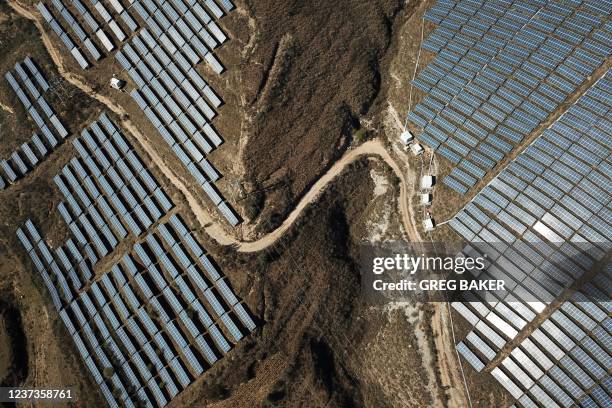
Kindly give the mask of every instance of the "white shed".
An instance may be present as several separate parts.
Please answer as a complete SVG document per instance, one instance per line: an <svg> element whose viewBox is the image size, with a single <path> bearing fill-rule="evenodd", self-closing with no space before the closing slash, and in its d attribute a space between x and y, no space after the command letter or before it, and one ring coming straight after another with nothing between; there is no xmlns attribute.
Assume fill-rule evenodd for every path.
<svg viewBox="0 0 612 408"><path fill-rule="evenodd" d="M418 143L414 143L410 146L411 152L412 150L413 155L417 156L421 155L424 151L423 147Z"/></svg>
<svg viewBox="0 0 612 408"><path fill-rule="evenodd" d="M424 193L422 194L421 195L421 205L430 205L432 201L432 194L430 193Z"/></svg>
<svg viewBox="0 0 612 408"><path fill-rule="evenodd" d="M433 218L429 217L423 221L423 227L425 231L431 231L434 229L435 225Z"/></svg>
<svg viewBox="0 0 612 408"><path fill-rule="evenodd" d="M112 77L110 81L110 86L115 89L120 90L126 85L126 82L115 77Z"/></svg>
<svg viewBox="0 0 612 408"><path fill-rule="evenodd" d="M412 142L414 138L414 137L410 131L406 130L404 130L400 135L400 140L405 147L409 146Z"/></svg>
<svg viewBox="0 0 612 408"><path fill-rule="evenodd" d="M421 189L431 189L433 186L435 182L434 176L430 175L426 174L428 175L424 175L421 180Z"/></svg>

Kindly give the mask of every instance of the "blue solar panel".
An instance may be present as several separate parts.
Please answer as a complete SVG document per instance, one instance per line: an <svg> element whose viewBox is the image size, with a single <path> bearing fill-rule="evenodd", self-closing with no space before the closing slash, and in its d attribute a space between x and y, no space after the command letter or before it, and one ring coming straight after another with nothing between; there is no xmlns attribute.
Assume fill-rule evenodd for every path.
<svg viewBox="0 0 612 408"><path fill-rule="evenodd" d="M468 190L468 188L455 179L449 176L446 176L442 181L443 183L455 191L462 195L466 194Z"/></svg>

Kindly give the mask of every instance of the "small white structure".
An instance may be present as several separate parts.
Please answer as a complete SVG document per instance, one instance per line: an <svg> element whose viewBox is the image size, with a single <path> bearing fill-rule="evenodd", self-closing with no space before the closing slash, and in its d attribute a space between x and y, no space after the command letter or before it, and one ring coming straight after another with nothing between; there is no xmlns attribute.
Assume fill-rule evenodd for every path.
<svg viewBox="0 0 612 408"><path fill-rule="evenodd" d="M435 183L435 181L434 176L430 175L424 175L421 180L421 189L427 190L425 189L431 189Z"/></svg>
<svg viewBox="0 0 612 408"><path fill-rule="evenodd" d="M400 135L400 140L404 146L404 147L408 147L412 142L414 139L414 137L410 131L406 130L404 130Z"/></svg>
<svg viewBox="0 0 612 408"><path fill-rule="evenodd" d="M418 143L413 143L410 147L411 150L414 156L418 156L422 154L424 152L424 148L417 142Z"/></svg>
<svg viewBox="0 0 612 408"><path fill-rule="evenodd" d="M126 85L126 82L115 77L112 77L110 81L110 86L115 89L120 90Z"/></svg>
<svg viewBox="0 0 612 408"><path fill-rule="evenodd" d="M422 205L426 206L431 204L432 200L432 194L430 193L424 193L420 195L421 197L421 205Z"/></svg>
<svg viewBox="0 0 612 408"><path fill-rule="evenodd" d="M431 231L434 229L435 225L434 219L429 216L423 222L423 227L426 232Z"/></svg>

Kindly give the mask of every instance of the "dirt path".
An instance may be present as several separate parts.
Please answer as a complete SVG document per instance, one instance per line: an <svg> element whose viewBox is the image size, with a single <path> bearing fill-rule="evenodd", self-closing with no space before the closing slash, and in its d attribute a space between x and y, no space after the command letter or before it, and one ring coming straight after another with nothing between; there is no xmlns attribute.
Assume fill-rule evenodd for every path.
<svg viewBox="0 0 612 408"><path fill-rule="evenodd" d="M131 132L161 171L181 192L201 225L205 227L206 233L222 245L231 245L241 252L256 252L264 249L276 242L291 226L299 217L303 210L317 199L326 186L350 164L363 156L378 156L388 164L400 180L400 210L404 227L409 239L415 241L419 238L415 234L416 229L413 220L409 215L413 212L410 207L406 180L401 169L385 148L383 144L377 140L369 141L349 151L328 170L310 189L281 225L275 230L255 241L241 241L229 234L209 215L208 211L188 188L185 182L172 171L155 149L150 139L140 132L130 120L121 120L121 125ZM14 1L9 1L9 5L20 15L33 21L41 34L43 41L55 64L61 76L88 95L97 100L122 118L128 113L121 107L108 98L96 92L78 76L73 74L66 69L60 53L56 50L38 18L32 13L18 4Z"/></svg>
<svg viewBox="0 0 612 408"><path fill-rule="evenodd" d="M434 312L429 323L432 329L434 345L437 351L434 362L442 386L447 387L446 394L448 398L447 407L470 407L459 366L460 362L456 356L449 312L446 302L435 302L434 307ZM406 219L412 220L412 233L416 238L410 237L413 242L426 242L419 233L414 224L415 217L414 208L407 197L402 197L402 206L401 211L405 226L411 225ZM387 125L398 135L403 129L403 124L394 106L389 104ZM409 185L402 179L402 183L409 197L416 193L417 186L413 183ZM407 175L409 179L418 181L419 177L413 168L409 166ZM411 155L405 155L406 160L411 160ZM398 157L402 157L402 152L396 151ZM436 405L444 404L440 401L436 401ZM432 397L436 397L432 392Z"/></svg>
<svg viewBox="0 0 612 408"><path fill-rule="evenodd" d="M415 242L421 241L415 223L415 217L410 198L414 191L414 183L408 183L403 171L380 140L372 140L350 150L333 165L310 189L280 226L270 233L255 241L241 241L229 233L212 217L199 198L192 193L183 179L173 171L158 153L152 141L138 130L130 120L123 119L120 124L132 134L164 175L184 196L186 202L200 224L205 227L206 233L221 244L234 246L239 252L255 252L265 249L281 238L299 217L307 206L316 201L328 185L350 164L362 157L377 156L389 165L400 181L399 209L402 216L402 221L408 240ZM466 399L462 391L461 378L456 366L456 357L453 352L452 341L448 332L448 315L445 307L436 307L436 312L432 318L436 348L444 354L438 358L442 383L450 387L449 394L451 406L465 406ZM56 49L37 16L12 0L7 3L20 15L34 22L41 35L44 44L55 64L60 74L64 79L103 104L120 117L125 117L128 112L108 98L95 92L83 79L67 70L60 52Z"/></svg>
<svg viewBox="0 0 612 408"><path fill-rule="evenodd" d="M207 232L221 243L235 246L241 252L254 252L262 250L276 242L291 226L299 217L304 209L310 204L316 201L325 188L349 165L360 158L366 156L377 156L390 166L400 180L400 210L404 227L408 234L410 240L416 240L415 229L410 213L406 182L403 173L400 168L379 140L372 140L350 150L335 163L310 189L279 227L256 241L244 242L238 241L224 233L216 224L207 228ZM225 242L219 240L220 236L224 236Z"/></svg>
<svg viewBox="0 0 612 408"><path fill-rule="evenodd" d="M1 102L0 103L0 109L1 109L11 114L15 114L14 113L13 109L9 106Z"/></svg>
<svg viewBox="0 0 612 408"><path fill-rule="evenodd" d="M447 387L448 406L458 408L471 406L464 384L459 365L461 363L456 354L455 343L451 331L451 324L448 320L450 316L449 303L445 302L440 302L435 305L435 310L431 320L431 326L433 331L434 343L438 352L437 363L439 370L440 379L442 386Z"/></svg>

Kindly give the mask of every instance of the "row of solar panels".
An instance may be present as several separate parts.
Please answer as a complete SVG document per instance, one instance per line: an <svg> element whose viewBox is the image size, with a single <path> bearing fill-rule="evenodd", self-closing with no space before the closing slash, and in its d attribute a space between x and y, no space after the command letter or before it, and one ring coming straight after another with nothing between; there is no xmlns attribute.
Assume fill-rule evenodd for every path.
<svg viewBox="0 0 612 408"><path fill-rule="evenodd" d="M221 43L225 41L226 37L217 25L203 8L194 1L173 0L172 2L147 0L143 1L131 1L127 9L117 0L108 0L114 13L99 0L90 0L93 6L103 23L99 23L90 10L79 0L70 0L80 17L94 35L90 38L86 31L65 4L60 0L52 0L53 6L96 62L104 56L92 40L95 36L107 52L112 52L116 47L101 26L105 23L108 26L119 43L125 41L128 36L119 23L120 18L131 33L138 31L138 24L128 10L133 7L148 24L149 13L144 11L143 4L162 26L164 30L176 43L178 47L190 49L189 44L185 42L185 38L189 41L199 41L193 38L193 32L180 16L184 16L196 30L201 31L201 35L207 37L207 44L213 48L217 45L217 41L207 33L195 15L199 17L210 31ZM216 58L206 50L203 55L215 71L222 72L222 67ZM204 3L216 18L222 17L224 13L214 1L208 0ZM89 64L80 51L76 50L73 54L83 69L87 68ZM72 52L73 44L67 34L62 39ZM233 8L233 4L226 1L221 5L229 11ZM50 24L54 18L50 15L46 17ZM45 5L38 8L44 13ZM58 35L62 36L61 30L57 30ZM206 49L200 42L200 49ZM180 34L186 35L184 39Z"/></svg>
<svg viewBox="0 0 612 408"><path fill-rule="evenodd" d="M231 347L213 320L218 319L228 331L236 343L243 335L230 316L231 309L246 331L255 329L254 322L180 218L174 215L168 224L161 224L158 229L161 240L153 235L146 236L145 243L134 245L134 255L125 255L122 264L115 265L110 273L90 285L88 290L72 297L66 295L68 284L39 233L30 221L25 224L29 237L20 229L16 232L46 282L53 299L82 356L111 406L115 406L118 395L124 405L131 406L137 399L150 407L153 400L161 407L204 371L203 364L211 365ZM63 251L58 257L67 270L75 265ZM66 296L66 308L62 308L59 298ZM44 264L34 249L32 242L39 248ZM55 278L49 279L48 269L53 270ZM135 339L139 343L140 351L132 344ZM185 332L191 336L189 343L185 340ZM195 263L189 251L199 260ZM85 310L90 317L86 318L81 310ZM133 372L140 373L141 382ZM157 374L149 373L153 366ZM116 339L120 339L121 345L117 346ZM201 268L206 271L206 279Z"/></svg>
<svg viewBox="0 0 612 408"><path fill-rule="evenodd" d="M554 313L554 319L565 325L567 315L580 322L579 325L587 325L588 331L595 326L595 322L601 322L606 320L610 310L610 305L604 301L612 283L608 274L602 274L586 285L578 292L574 292L569 301L562 304L561 309L567 312ZM452 302L453 308L470 323L478 327L477 331L470 332L464 340L464 346L469 344L469 349L480 356L478 366L474 368L479 372L485 363L492 361L496 355L496 350L505 346L507 342L495 331L485 325L479 325L478 321L480 316L487 312L481 308L473 313L463 302ZM544 310L545 304L540 302L532 302L522 299L516 299L536 311ZM530 353L545 370L549 368L550 364L546 358ZM559 359L564 355L559 353L556 346L545 347L555 359ZM576 333L583 331L570 322L566 329ZM571 349L573 344L560 335L556 341L560 341ZM610 342L603 337L599 339L608 348ZM549 343L554 345L554 340Z"/></svg>
<svg viewBox="0 0 612 408"><path fill-rule="evenodd" d="M440 153L448 157L468 172L456 168L450 173L453 177L445 181L463 192L467 192L467 187L462 186L456 179L458 179L464 184L470 186L474 184L477 178L481 178L486 172L470 161L461 161L461 157L447 147L443 146L440 149ZM490 145L484 145L483 153L495 159L486 158L486 156L478 155L475 161L487 168L494 167L495 161L503 157L499 152L492 150ZM511 145L497 137L492 137L489 141L493 144L494 148L498 148L504 151L510 151ZM453 139L449 139L446 143L457 151L461 151L468 155L468 150L465 146ZM520 135L506 127L499 131L503 131L503 136L511 137L513 141L522 139ZM443 132L433 125L427 129L441 141L444 137ZM475 139L460 129L456 133L463 139L476 143ZM439 122L447 127L454 128L452 124L442 117L438 117L434 121ZM522 104L532 106L531 110L534 111L538 109L533 107L530 101ZM490 104L486 104L490 111L496 109ZM528 133L530 128L524 128L522 132ZM519 123L513 123L517 129ZM452 116L449 111L445 115ZM469 121L470 127L474 124ZM427 133L424 138L430 137ZM462 103L457 100L457 104Z"/></svg>
<svg viewBox="0 0 612 408"><path fill-rule="evenodd" d="M569 302L564 303L562 308L552 314L551 319L556 324L546 323L541 326L552 336L547 339L538 337L538 343L545 346L546 353L529 352L544 372L551 368L552 364L546 354L550 355L554 361L562 358L564 354L557 344L568 352L576 345L569 337L578 336L579 340L586 338L588 332L593 331L595 327L608 319L609 307L599 296L603 294L597 285L607 285L611 283L609 277L598 278L601 283L589 284L588 292L576 292ZM476 331L470 332L463 341L463 353L467 354L472 353L479 358L470 361L476 370L481 371L487 363L495 358L497 348L506 346L506 341L493 329L482 326ZM453 307L460 314L470 321L476 316L466 308L465 304L458 302L454 302ZM595 338L608 348L610 336L599 337ZM539 369L535 369L531 374L536 380L543 374ZM596 358L603 361L604 355L598 352ZM533 332L537 333L541 332L541 328ZM517 350L514 354L520 354L520 349ZM561 330L556 326L560 326L564 330ZM594 347L593 352L598 348Z"/></svg>
<svg viewBox="0 0 612 408"><path fill-rule="evenodd" d="M174 206L123 136L105 114L101 114L100 123L94 122L89 126L95 137L95 140L88 129L83 129L82 138L72 141L81 158L74 158L62 169L62 173L57 175L54 180L66 200L67 205L60 203L58 209L77 240L86 250L89 258L92 263L111 252L130 231L136 236L140 235ZM121 219L127 225L128 230L122 225ZM94 251L89 243L93 243Z"/></svg>
<svg viewBox="0 0 612 408"><path fill-rule="evenodd" d="M131 44L127 44L122 52L116 54L117 59L140 89L132 91L131 95L178 157L202 187L208 196L231 225L235 226L240 221L212 184L219 179L220 175L204 156L223 142L209 122L215 114L209 103L216 108L222 103L200 75L178 51L174 48L174 58L179 64L175 64L168 54L172 52L164 43L158 43L144 28L139 35L132 40ZM203 129L206 139L202 134L199 129Z"/></svg>
<svg viewBox="0 0 612 408"><path fill-rule="evenodd" d="M611 247L609 218L609 164L612 94L612 82L609 72L595 84L548 129L511 163L450 221L450 226L470 243L463 251L467 256L482 256L485 252L491 264L482 277L505 280L509 292L482 297L474 293L466 293L466 303L454 303L453 307L476 328L469 336L474 339L480 333L490 346L485 347L466 340L458 347L461 353L479 370L485 363L471 354L476 353L489 361L549 304L606 255ZM579 305L585 312L563 305L573 319L588 323L585 313L601 322L608 313L597 313L594 305L584 302ZM596 278L598 289L592 285L589 294L594 293L599 300L609 298L612 281L606 275ZM552 315L564 329L574 328L560 313ZM496 371L498 378L512 377L512 367L505 368L508 374L501 370ZM542 403L543 395L536 386L534 397ZM608 343L605 351L611 351Z"/></svg>
<svg viewBox="0 0 612 408"><path fill-rule="evenodd" d="M210 50L214 49L219 44L225 42L227 38L209 14L198 3L190 4L180 0L174 0L172 3L164 0L143 0L144 7L138 2L134 3L134 8L140 16L147 24L154 36L167 47L169 53L173 55L180 50L194 66L203 59L210 65L214 72L221 73L223 68L215 56Z"/></svg>
<svg viewBox="0 0 612 408"><path fill-rule="evenodd" d="M58 255L66 269L70 264L68 254L79 264L80 274L70 273L71 286L66 280L60 280L63 302L69 302L74 298L73 293L77 293L91 277L91 271L86 261L94 264L116 246L128 233L118 219L132 219L108 182L102 184L102 191L106 192L111 201L120 211L114 210L95 183L96 178L91 176L91 172L84 169L98 169L98 166L88 155L84 165L74 157L54 180L69 204L60 203L58 209L75 237L82 250L78 250L74 242L69 239L66 244L66 250L58 249ZM165 213L173 206L150 174L145 170L140 159L136 156L122 136L106 116L102 114L101 121L105 129L111 134L116 146L127 155L129 164L135 169L139 169L141 178L145 181L146 188L156 193L150 197L155 197ZM162 216L161 211L151 198L145 197L146 206L157 219ZM97 124L93 123L92 127L101 140L105 140L107 151L116 151ZM125 178L131 171L124 162L123 173ZM77 139L74 145L81 145ZM106 220L110 220L111 229ZM44 257L50 262L50 256ZM93 139L89 144L93 146ZM47 250L42 249L46 255ZM85 255L81 256L82 251Z"/></svg>
<svg viewBox="0 0 612 408"><path fill-rule="evenodd" d="M5 77L8 82L19 98L25 110L27 111L43 133L49 133L44 129L47 127L44 120L35 107L37 105L42 109L45 116L61 138L65 138L68 133L53 110L48 104L44 98L43 94L38 90L32 78L36 73L28 74L21 63L16 63L15 70L21 80L25 85L33 99L34 104L23 90L10 70L6 72ZM45 82L45 87L41 86L43 92L49 87Z"/></svg>
<svg viewBox="0 0 612 408"><path fill-rule="evenodd" d="M46 143L35 133L30 141L22 144L18 150L13 152L7 160L0 160L0 164L5 176L0 176L0 190L6 188L6 182L13 183L28 173L54 148L58 145L59 141L67 137L68 133L56 114L42 95L49 89L49 85L34 62L29 56L24 61L15 65L15 75L10 71L6 71L5 78L18 97L24 108L39 128L44 136ZM23 83L28 92L24 91L17 78ZM39 113L37 106L44 111L44 116Z"/></svg>
<svg viewBox="0 0 612 408"><path fill-rule="evenodd" d="M409 120L424 130L421 139L457 166L443 182L461 194L466 192L532 131L599 67L611 52L607 44L612 36L604 27L604 22L601 18L581 23L590 29L574 33L582 38L577 44L563 38L555 38L535 24L552 5L539 5L516 2L501 5L490 10L479 9L474 15L466 16L466 20L459 28L438 27L428 38L423 47L439 53L429 65L420 72L414 84L430 95L409 114ZM565 19L557 22L557 28L564 28ZM575 27L574 23L568 22L569 27Z"/></svg>
<svg viewBox="0 0 612 408"><path fill-rule="evenodd" d="M126 45L123 51L116 54L116 58L141 90L149 97L155 98L149 93L154 92L167 103L169 107L176 116L184 112L191 118L190 122L180 122L191 134L195 133L193 122L199 127L203 127L211 142L216 146L222 143L221 139L213 130L206 127L208 120L212 120L216 114L210 104L215 108L220 106L221 102L212 89L182 55L177 53L173 56L169 55L160 44L156 42L146 29L142 29L140 36L135 37L132 42L136 49L129 44ZM179 108L176 103L172 104L173 100L170 95L183 107ZM211 151L210 145L204 145L205 151ZM140 56L136 50L140 51Z"/></svg>
<svg viewBox="0 0 612 408"><path fill-rule="evenodd" d="M0 174L0 190L4 189L7 183L14 183L19 178L24 176L32 170L50 151L54 147L59 143L55 138L52 139L46 138L50 141L47 146L37 134L33 134L31 140L22 144L16 151L12 152L9 158L5 160L0 160L0 167L4 171L7 182Z"/></svg>

